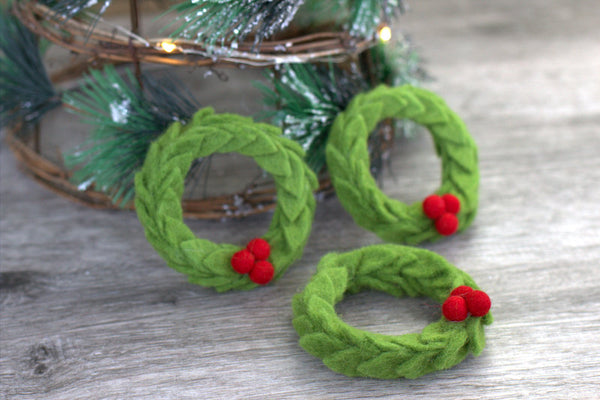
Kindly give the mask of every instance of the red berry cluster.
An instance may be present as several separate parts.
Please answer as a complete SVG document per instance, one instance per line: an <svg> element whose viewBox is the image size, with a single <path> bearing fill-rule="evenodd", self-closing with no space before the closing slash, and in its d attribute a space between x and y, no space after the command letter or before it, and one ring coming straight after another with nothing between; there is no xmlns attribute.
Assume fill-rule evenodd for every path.
<svg viewBox="0 0 600 400"><path fill-rule="evenodd" d="M436 195L429 195L423 202L423 211L427 217L435 221L436 230L442 235L447 236L453 234L457 230L459 222L456 216L460 210L460 200L455 196L449 193L442 196Z"/></svg>
<svg viewBox="0 0 600 400"><path fill-rule="evenodd" d="M469 313L475 317L480 317L485 315L488 313L491 306L491 301L489 297L485 292L478 290L474 290L470 287L466 286L459 286L453 290L448 298L442 305L442 312L445 318L451 321L462 321L466 319Z"/></svg>
<svg viewBox="0 0 600 400"><path fill-rule="evenodd" d="M255 238L248 243L245 249L238 251L232 256L231 263L234 270L241 274L249 274L249 278L255 283L262 285L269 283L272 279L274 275L274 266L268 261L266 261L270 254L270 245L266 240L259 238Z"/></svg>

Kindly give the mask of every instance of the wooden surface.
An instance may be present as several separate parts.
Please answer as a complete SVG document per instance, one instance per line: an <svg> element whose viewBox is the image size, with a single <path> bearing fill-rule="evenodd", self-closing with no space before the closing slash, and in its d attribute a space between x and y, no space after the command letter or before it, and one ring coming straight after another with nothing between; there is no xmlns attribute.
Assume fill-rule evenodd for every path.
<svg viewBox="0 0 600 400"><path fill-rule="evenodd" d="M600 398L600 21L598 0L494 0L412 1L412 12L400 20L401 28L411 33L436 81L429 83L465 120L480 147L481 201L478 217L468 232L424 247L437 252L468 273L491 295L496 322L486 329L488 344L480 358L470 357L454 368L415 380L384 381L348 378L333 372L299 347L291 322L291 296L305 286L322 255L380 242L378 238L356 226L334 198L320 202L306 254L274 285L249 292L222 294L186 283L185 277L168 268L146 241L135 214L95 211L70 203L38 186L20 173L5 145L1 147L0 397L8 399L199 399L446 398L469 399L496 398L587 399ZM427 299L397 299L378 293L363 293L346 299L337 309L346 321L358 327L388 334L414 333L439 317L439 309ZM394 178L386 177L385 192L397 198L415 202L436 187L440 171L427 134L400 144L393 164ZM265 230L271 217L266 215L240 221L188 223L198 236L240 244Z"/></svg>

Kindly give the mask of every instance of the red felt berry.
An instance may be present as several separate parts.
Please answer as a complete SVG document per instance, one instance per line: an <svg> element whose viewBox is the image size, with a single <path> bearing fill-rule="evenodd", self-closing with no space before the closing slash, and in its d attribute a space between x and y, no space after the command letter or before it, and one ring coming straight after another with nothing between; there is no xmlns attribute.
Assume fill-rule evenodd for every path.
<svg viewBox="0 0 600 400"><path fill-rule="evenodd" d="M269 257L270 253L270 247L269 243L265 240L261 238L256 238L251 240L248 244L246 248L255 256L257 260L265 260Z"/></svg>
<svg viewBox="0 0 600 400"><path fill-rule="evenodd" d="M435 226L437 231L442 235L447 236L451 235L457 231L458 226L459 222L457 217L453 214L446 212L439 218L435 222Z"/></svg>
<svg viewBox="0 0 600 400"><path fill-rule="evenodd" d="M255 256L251 252L246 249L244 249L237 252L232 256L231 263L232 266L235 271L241 274L245 274L251 271L254 265L255 261Z"/></svg>
<svg viewBox="0 0 600 400"><path fill-rule="evenodd" d="M445 208L447 212L454 214L458 214L460 210L460 201L457 197L452 194L448 193L443 195L442 198L445 204Z"/></svg>
<svg viewBox="0 0 600 400"><path fill-rule="evenodd" d="M463 297L459 296L451 296L442 304L442 312L445 318L450 321L462 321L466 319L468 314L466 301Z"/></svg>
<svg viewBox="0 0 600 400"><path fill-rule="evenodd" d="M454 289L450 294L450 296L460 296L464 298L467 294L472 292L473 290L471 287L462 285L464 286L459 286Z"/></svg>
<svg viewBox="0 0 600 400"><path fill-rule="evenodd" d="M466 295L465 298L467 305L468 310L472 316L476 317L480 317L486 315L489 311L491 307L491 301L489 297L485 292L478 290L474 290Z"/></svg>
<svg viewBox="0 0 600 400"><path fill-rule="evenodd" d="M269 283L272 279L274 275L274 267L270 262L262 260L263 261L257 261L254 266L250 272L249 276L251 280L255 283L262 285Z"/></svg>
<svg viewBox="0 0 600 400"><path fill-rule="evenodd" d="M445 204L441 196L435 195L431 195L426 197L422 204L424 213L428 218L432 219L436 219L443 215L445 211Z"/></svg>

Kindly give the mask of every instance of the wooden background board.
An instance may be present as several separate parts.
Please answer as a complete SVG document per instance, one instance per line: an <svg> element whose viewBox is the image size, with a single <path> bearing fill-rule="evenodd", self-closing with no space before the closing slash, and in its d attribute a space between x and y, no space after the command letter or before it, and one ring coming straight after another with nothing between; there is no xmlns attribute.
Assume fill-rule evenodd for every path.
<svg viewBox="0 0 600 400"><path fill-rule="evenodd" d="M110 399L155 398L166 399L361 398L472 399L491 398L587 399L600 398L600 56L600 5L597 0L495 0L412 1L412 11L400 20L398 28L411 33L436 80L426 85L443 96L465 120L480 148L481 202L477 220L466 233L422 247L435 251L468 273L491 295L496 322L486 329L488 344L480 358L470 357L454 368L415 380L352 379L335 373L299 347L291 322L291 296L305 286L322 256L330 251L346 251L381 241L355 225L334 197L319 203L313 231L304 256L275 284L250 292L222 294L186 283L185 277L168 268L148 244L134 213L96 211L69 203L33 183L18 170L4 143L0 149L1 214L0 347L0 397L8 399ZM349 297L337 308L345 320L356 327L389 334L416 332L439 317L439 307L426 299L397 299L378 293L363 293ZM393 164L394 176L385 178L385 192L398 199L417 201L436 187L440 171L427 134L399 144ZM269 214L238 221L212 222L188 221L196 235L239 244L267 229Z"/></svg>

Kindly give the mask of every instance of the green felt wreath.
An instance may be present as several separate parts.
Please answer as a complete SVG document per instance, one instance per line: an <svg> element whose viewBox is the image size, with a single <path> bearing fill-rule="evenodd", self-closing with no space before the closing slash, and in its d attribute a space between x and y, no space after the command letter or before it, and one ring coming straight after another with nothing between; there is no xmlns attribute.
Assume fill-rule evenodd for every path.
<svg viewBox="0 0 600 400"><path fill-rule="evenodd" d="M440 194L451 193L458 197L462 208L458 215L459 231L468 227L474 219L478 203L478 188L479 178L477 149L463 122L445 103L440 97L426 90L409 86L389 87L382 85L369 92L357 95L344 112L338 115L331 130L326 149L326 158L331 179L341 203L359 225L374 232L384 240L399 243L415 244L427 240L435 240L441 236L434 227L433 221L424 215L421 202L409 205L387 197L378 187L369 170L369 158L366 139L378 123L387 118L409 119L428 128L434 140L436 152L441 159L442 168L441 185L436 192Z"/></svg>
<svg viewBox="0 0 600 400"><path fill-rule="evenodd" d="M482 317L469 317L461 322L449 322L444 318L425 327L422 332L395 336L372 333L352 327L342 321L336 313L335 306L343 297L346 292L355 293L365 290L382 291L397 297L408 296L427 296L442 304L454 288L464 285L477 289L475 282L464 272L451 265L440 256L427 250L388 244L367 247L342 254L332 253L324 257L319 264L317 272L303 291L293 297L293 324L300 337L300 345L311 354L323 360L326 366L344 375L389 379L404 377L412 379L434 371L450 368L460 362L470 353L479 355L485 346L485 340L483 326L491 323L493 319L490 313Z"/></svg>
<svg viewBox="0 0 600 400"><path fill-rule="evenodd" d="M281 136L280 129L271 125L253 122L250 118L232 114L215 114L211 107L196 112L191 122L184 126L179 123L172 124L164 134L151 145L142 169L135 177L136 200L135 205L139 219L144 227L147 239L172 268L187 275L192 283L213 287L218 291L237 289L250 289L258 286L245 275L239 274L232 269L230 262L233 254L242 248L231 244L218 244L196 237L183 221L181 202L184 189L184 179L194 159L216 153L236 152L253 158L261 168L274 177L277 193L277 205L268 230L263 237L271 246L270 260L275 270L274 279L280 277L293 261L300 257L310 232L316 204L313 193L318 184L316 177L303 161L304 153L299 145Z"/></svg>

